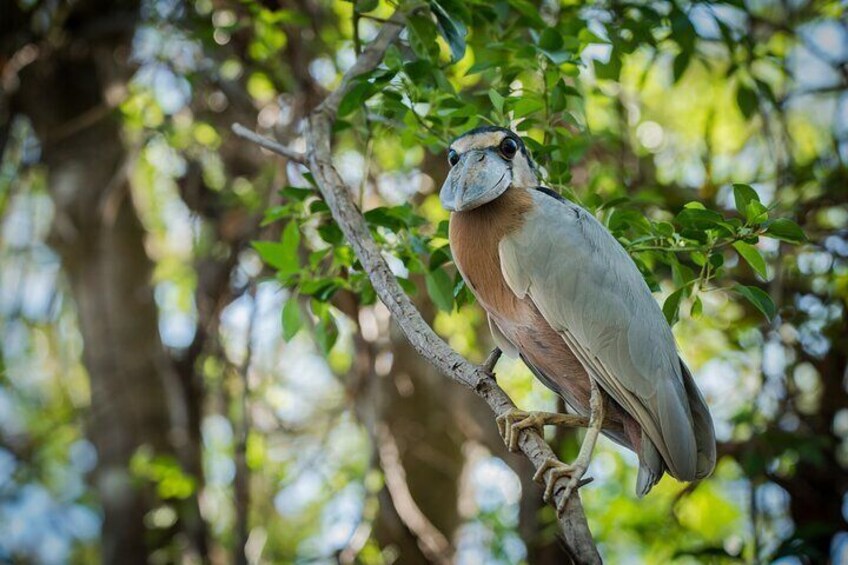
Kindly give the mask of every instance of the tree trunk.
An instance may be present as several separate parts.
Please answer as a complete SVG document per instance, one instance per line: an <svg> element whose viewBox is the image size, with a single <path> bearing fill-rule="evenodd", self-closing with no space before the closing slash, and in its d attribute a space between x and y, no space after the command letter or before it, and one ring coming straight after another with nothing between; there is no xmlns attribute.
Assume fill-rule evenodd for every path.
<svg viewBox="0 0 848 565"><path fill-rule="evenodd" d="M145 529L143 518L155 502L149 487L141 486L132 478L127 464L140 446L148 446L157 454L173 453L173 444L189 441L184 427L171 428L171 417L184 410L178 402L181 394L158 334L157 310L151 286L152 264L143 247L144 232L132 205L127 174L127 154L122 143L120 120L107 106L103 94L107 87L119 85L127 68L115 60L129 51L130 33L105 44L70 42L74 46L47 54L21 72L21 83L13 101L13 109L28 116L40 141L56 215L50 242L60 256L77 308L84 345L83 360L90 377L91 405L87 422L88 435L99 453L94 482L103 510L102 559L104 563L145 563L153 550L165 546L174 532L165 530L158 538ZM169 413L168 399L175 403Z"/></svg>

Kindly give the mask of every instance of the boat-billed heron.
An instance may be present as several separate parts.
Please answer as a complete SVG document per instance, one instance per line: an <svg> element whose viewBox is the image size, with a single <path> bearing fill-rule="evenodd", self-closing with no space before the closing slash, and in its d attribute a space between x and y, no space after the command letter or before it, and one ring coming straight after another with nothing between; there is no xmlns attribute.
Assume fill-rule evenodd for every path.
<svg viewBox="0 0 848 565"><path fill-rule="evenodd" d="M677 352L672 332L637 267L619 242L587 211L539 184L536 168L521 138L507 128L483 127L464 134L451 144L448 155L451 170L439 194L443 206L451 212L449 236L453 258L464 280L486 312L495 344L507 355L518 356L545 385L562 397L572 414L514 411L498 419L499 429L510 449L516 450L520 430L548 425L580 425L588 428L577 459L571 465L552 460L537 471L536 480L546 479L545 500L549 500L558 481L567 478L566 494L576 487L586 470L599 432L635 452L640 460L636 491L639 496L646 494L666 472L680 480L691 481L708 476L715 466L716 450L713 424L706 404L689 371Z"/></svg>

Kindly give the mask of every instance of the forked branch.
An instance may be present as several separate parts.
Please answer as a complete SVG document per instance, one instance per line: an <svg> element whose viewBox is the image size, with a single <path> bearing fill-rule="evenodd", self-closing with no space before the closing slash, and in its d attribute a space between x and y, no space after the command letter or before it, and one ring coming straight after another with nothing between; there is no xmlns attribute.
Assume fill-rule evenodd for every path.
<svg viewBox="0 0 848 565"><path fill-rule="evenodd" d="M304 133L306 140L305 163L312 173L322 197L368 275L377 295L385 305L408 340L419 353L445 375L469 387L483 398L498 417L516 408L508 395L499 387L491 374L460 356L429 327L391 272L370 232L362 213L358 210L352 197L353 192L341 178L332 163L331 143L333 127L340 102L351 88L357 78L375 69L380 63L387 49L399 36L403 27L403 14L398 12L382 26L376 38L368 45L342 79L340 85L309 115ZM588 527L579 496L575 490L568 498L558 523L568 550L576 563L600 563L600 558ZM523 430L518 446L537 469L556 456L541 436L532 429ZM257 136L237 124L233 128L236 134L283 156L303 163L300 155L277 143ZM553 493L557 507L564 501L564 487Z"/></svg>

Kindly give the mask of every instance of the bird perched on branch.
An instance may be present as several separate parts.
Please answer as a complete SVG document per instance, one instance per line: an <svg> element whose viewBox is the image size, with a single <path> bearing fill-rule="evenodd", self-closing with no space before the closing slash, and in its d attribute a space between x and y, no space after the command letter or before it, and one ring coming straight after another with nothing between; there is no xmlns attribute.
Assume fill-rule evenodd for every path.
<svg viewBox="0 0 848 565"><path fill-rule="evenodd" d="M637 495L645 495L666 472L680 480L693 481L709 475L715 466L716 452L713 423L707 407L686 365L678 356L672 332L636 266L619 242L587 211L540 184L535 166L521 138L506 128L486 127L470 131L452 142L447 156L452 167L439 195L443 206L450 211L450 245L454 260L465 281L487 313L495 343L506 355L520 356L536 377L564 399L572 414L513 411L497 421L509 449L516 450L520 431L531 427L541 432L543 425L586 426L588 430L577 458L571 465L552 459L538 470L536 480L546 478L545 500L549 500L558 481L567 477L566 496L577 486L589 463L596 438L601 433L638 454L640 464L636 488Z"/></svg>

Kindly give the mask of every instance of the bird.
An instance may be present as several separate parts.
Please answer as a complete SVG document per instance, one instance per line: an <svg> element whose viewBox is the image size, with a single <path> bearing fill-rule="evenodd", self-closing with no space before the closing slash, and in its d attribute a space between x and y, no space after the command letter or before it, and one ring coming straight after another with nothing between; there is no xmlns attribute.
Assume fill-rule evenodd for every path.
<svg viewBox="0 0 848 565"><path fill-rule="evenodd" d="M559 481L567 479L557 512L562 515L568 495L582 484L599 433L638 454L639 465L635 494L644 497L666 472L680 481L696 481L711 475L716 463L715 431L709 409L690 372L678 353L672 331L638 268L622 245L590 212L541 184L539 171L520 136L508 128L485 126L467 132L451 142L448 151L449 172L439 194L441 205L450 212L449 243L454 262L465 283L486 312L494 344L507 356L520 357L536 377L564 400L568 413L526 412L516 408L497 418L498 428L509 448L516 451L520 432L529 427L541 432L544 425L579 426L588 428L577 457L570 465L553 458L538 468L535 479L545 483L544 499L549 502Z"/></svg>

